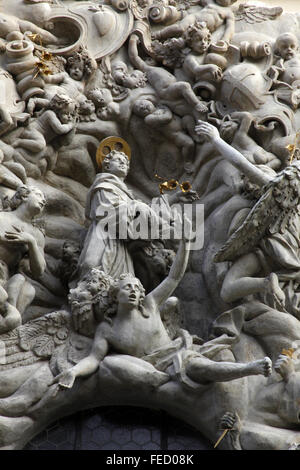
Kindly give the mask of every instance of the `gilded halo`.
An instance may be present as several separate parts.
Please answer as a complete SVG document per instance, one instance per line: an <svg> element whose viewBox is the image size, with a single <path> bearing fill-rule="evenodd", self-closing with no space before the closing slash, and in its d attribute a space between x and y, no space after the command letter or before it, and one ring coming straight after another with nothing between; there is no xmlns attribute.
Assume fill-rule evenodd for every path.
<svg viewBox="0 0 300 470"><path fill-rule="evenodd" d="M96 160L100 169L102 167L102 163L105 157L113 150L119 151L125 153L129 161L131 158L131 149L129 145L123 138L115 136L109 136L101 141L96 154Z"/></svg>

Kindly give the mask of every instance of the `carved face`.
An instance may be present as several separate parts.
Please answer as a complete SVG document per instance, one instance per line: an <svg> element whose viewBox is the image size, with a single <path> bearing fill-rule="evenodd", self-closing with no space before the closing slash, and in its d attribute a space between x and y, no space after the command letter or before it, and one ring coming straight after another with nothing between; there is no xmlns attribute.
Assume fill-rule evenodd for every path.
<svg viewBox="0 0 300 470"><path fill-rule="evenodd" d="M211 35L209 32L205 33L194 34L190 42L190 46L193 51L194 52L198 54L202 54L207 51L211 43Z"/></svg>
<svg viewBox="0 0 300 470"><path fill-rule="evenodd" d="M141 292L139 283L138 279L134 278L130 278L119 281L119 290L117 296L117 300L120 306L121 305L133 307L138 307L140 302Z"/></svg>
<svg viewBox="0 0 300 470"><path fill-rule="evenodd" d="M95 107L94 103L90 100L85 100L84 102L80 104L80 112L86 115L89 115L95 112Z"/></svg>
<svg viewBox="0 0 300 470"><path fill-rule="evenodd" d="M137 115L141 117L145 117L155 111L155 107L151 101L147 100L137 100L134 105L134 111Z"/></svg>
<svg viewBox="0 0 300 470"><path fill-rule="evenodd" d="M295 57L298 47L298 42L296 37L292 34L287 33L280 36L279 37L276 42L277 49L281 57L285 60L289 60Z"/></svg>
<svg viewBox="0 0 300 470"><path fill-rule="evenodd" d="M37 215L43 211L46 201L44 196L42 192L35 188L31 189L31 190L29 194L24 201L30 209L33 215Z"/></svg>
<svg viewBox="0 0 300 470"><path fill-rule="evenodd" d="M140 70L136 70L130 74L122 72L119 72L117 76L117 80L115 77L115 79L118 84L127 88L133 89L139 87L142 80L144 76L143 72L139 71Z"/></svg>
<svg viewBox="0 0 300 470"><path fill-rule="evenodd" d="M71 65L69 69L69 74L71 78L77 81L78 81L82 80L84 73L84 67L83 63L78 62L76 63Z"/></svg>
<svg viewBox="0 0 300 470"><path fill-rule="evenodd" d="M96 107L102 107L106 106L113 100L112 97L111 92L107 89L97 89L92 92L90 96Z"/></svg>
<svg viewBox="0 0 300 470"><path fill-rule="evenodd" d="M99 280L97 276L95 276L90 279L89 279L88 283L88 287L89 291L92 295L95 295L99 290Z"/></svg>
<svg viewBox="0 0 300 470"><path fill-rule="evenodd" d="M117 84L124 86L123 85L123 81L126 75L127 76L128 75L128 71L127 66L125 63L121 62L118 62L112 65L112 76Z"/></svg>
<svg viewBox="0 0 300 470"><path fill-rule="evenodd" d="M109 160L105 165L105 171L106 171L119 177L123 178L127 176L129 169L129 162L127 156L122 153L116 153Z"/></svg>

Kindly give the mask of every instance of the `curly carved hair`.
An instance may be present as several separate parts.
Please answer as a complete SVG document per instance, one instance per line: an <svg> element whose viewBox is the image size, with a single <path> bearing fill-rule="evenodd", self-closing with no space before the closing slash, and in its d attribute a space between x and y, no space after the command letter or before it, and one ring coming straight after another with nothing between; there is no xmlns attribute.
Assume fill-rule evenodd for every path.
<svg viewBox="0 0 300 470"><path fill-rule="evenodd" d="M200 36L203 37L207 37L210 42L211 40L211 34L205 22L197 21L195 23L189 26L186 30L183 35L183 39L184 39L187 45L189 45L196 39Z"/></svg>
<svg viewBox="0 0 300 470"><path fill-rule="evenodd" d="M105 157L103 160L102 165L102 167L103 171L107 171L108 167L109 169L109 164L112 159L113 159L115 155L120 154L126 157L127 165L129 169L129 160L127 156L124 152L116 150L111 150Z"/></svg>
<svg viewBox="0 0 300 470"><path fill-rule="evenodd" d="M123 273L119 278L114 281L110 288L109 292L110 308L107 312L104 318L110 323L112 323L111 317L117 314L118 304L117 296L120 289L120 282L127 279L136 280L139 288L140 294L139 304L138 306L139 310L144 317L148 318L149 316L145 311L143 303L145 298L145 290L140 280L130 273Z"/></svg>
<svg viewBox="0 0 300 470"><path fill-rule="evenodd" d="M76 52L67 58L66 67L67 72L69 72L70 68L74 65L82 65L84 73L85 78L89 78L95 69L95 64L94 64L92 59L89 55L87 51L85 49L81 48L78 52Z"/></svg>
<svg viewBox="0 0 300 470"><path fill-rule="evenodd" d="M4 202L4 210L11 211L16 210L27 198L32 191L41 191L34 187L27 186L25 185L21 185L23 186L19 186L14 194L10 199L6 198Z"/></svg>

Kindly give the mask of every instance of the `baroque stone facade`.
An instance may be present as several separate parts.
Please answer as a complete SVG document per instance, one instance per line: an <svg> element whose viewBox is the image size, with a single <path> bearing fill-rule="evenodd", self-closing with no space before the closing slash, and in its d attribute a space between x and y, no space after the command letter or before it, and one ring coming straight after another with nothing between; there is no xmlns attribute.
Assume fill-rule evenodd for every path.
<svg viewBox="0 0 300 470"><path fill-rule="evenodd" d="M0 449L20 449L52 422L83 409L121 405L158 409L185 421L221 450L296 449L300 444L300 412L298 396L300 385L300 290L299 193L300 14L284 13L280 6L230 0L105 0L101 1L43 0L2 0L0 16L1 97L0 108L0 196L1 200L0 265Z"/></svg>

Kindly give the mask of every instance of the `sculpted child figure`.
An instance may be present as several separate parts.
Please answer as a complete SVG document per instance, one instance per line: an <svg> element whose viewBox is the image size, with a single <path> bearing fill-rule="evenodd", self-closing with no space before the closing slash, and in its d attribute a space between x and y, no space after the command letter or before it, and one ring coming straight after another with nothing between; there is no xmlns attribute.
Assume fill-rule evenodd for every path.
<svg viewBox="0 0 300 470"><path fill-rule="evenodd" d="M253 138L249 136L249 132L254 119L253 114L246 112L233 112L230 116L226 116L221 123L220 128L220 136L234 148L240 152L252 163L258 165L266 165L273 169L279 169L282 164L281 160L271 153L267 151L257 144Z"/></svg>
<svg viewBox="0 0 300 470"><path fill-rule="evenodd" d="M45 157L45 152L49 144L53 142L55 138L68 134L75 127L76 121L76 108L75 103L68 95L58 94L52 98L47 108L43 111L39 117L31 120L28 126L24 128L18 138L14 139L12 144L15 149L13 159L23 165L26 171L28 176L40 176L40 167L48 163L41 160ZM51 165L51 153L55 153L50 151L48 158Z"/></svg>
<svg viewBox="0 0 300 470"><path fill-rule="evenodd" d="M180 38L173 38L166 40L163 44L156 40L152 43L154 51L163 64L170 66L174 65L177 67L182 64L183 69L192 81L207 80L220 81L222 77L222 68L215 64L209 63L205 63L206 56L208 52L212 42L211 34L205 22L197 21L188 27ZM226 59L223 59L223 69L226 64Z"/></svg>
<svg viewBox="0 0 300 470"><path fill-rule="evenodd" d="M296 36L292 33L284 33L279 35L275 43L275 51L283 60L281 61L282 69L279 68L279 80L280 80L290 85L292 85L295 81L300 80L300 64L299 49L298 40Z"/></svg>
<svg viewBox="0 0 300 470"><path fill-rule="evenodd" d="M179 81L168 71L161 67L150 65L139 56L138 49L139 38L136 34L132 34L129 43L129 56L132 64L145 73L149 82L161 100L163 104L167 104L172 110L174 112L182 116L191 113L191 106L193 111L199 114L206 112L207 108L205 104L199 100L193 91L191 85L187 82Z"/></svg>
<svg viewBox="0 0 300 470"><path fill-rule="evenodd" d="M194 152L194 143L191 137L190 137L183 132L182 121L178 116L174 115L168 107L163 105L154 105L151 101L144 99L140 99L135 101L133 108L133 112L140 117L144 119L145 124L151 128L156 129L164 136L175 144L181 151L184 162L184 167L187 172L191 172Z"/></svg>
<svg viewBox="0 0 300 470"><path fill-rule="evenodd" d="M279 35L274 45L275 58L277 54L277 62L269 69L268 73L274 81L273 88L276 90L275 93L278 99L290 105L293 109L297 109L300 103L300 93L299 89L300 71L300 60L298 38L292 33L284 33Z"/></svg>
<svg viewBox="0 0 300 470"><path fill-rule="evenodd" d="M175 347L161 319L160 309L170 297L184 275L188 261L191 231L191 223L184 218L184 226L185 237L181 242L175 259L168 275L152 292L145 296L145 291L139 280L129 273L122 274L114 283L113 292L116 302L116 313L104 318L97 327L95 334L91 353L72 368L56 377L55 381L62 387L71 388L77 377L85 377L95 373L107 355L112 351L119 353L124 356L109 357L109 368L120 378L138 379L155 387L160 386L171 379L167 366L158 366L158 362L162 363L163 350L167 358L170 354L170 347ZM177 353L186 361L181 374L187 376L186 381L200 384L218 381L222 382L232 380L250 375L271 375L271 360L267 358L248 363L215 362L194 351L184 348L179 344L174 353L174 360Z"/></svg>
<svg viewBox="0 0 300 470"><path fill-rule="evenodd" d="M217 0L215 4L208 5L202 9L197 13L188 14L180 21L175 24L163 28L154 34L155 39L163 40L172 37L180 37L186 31L188 27L198 22L205 22L210 32L214 32L225 23L225 28L224 33L221 39L224 41L229 42L234 33L234 26L235 24L234 15L230 7L237 0Z"/></svg>

